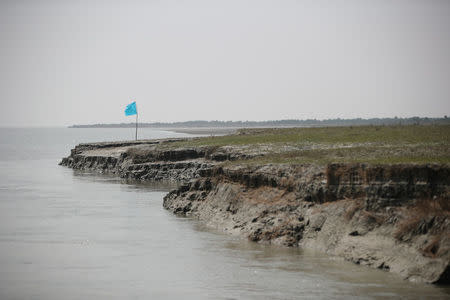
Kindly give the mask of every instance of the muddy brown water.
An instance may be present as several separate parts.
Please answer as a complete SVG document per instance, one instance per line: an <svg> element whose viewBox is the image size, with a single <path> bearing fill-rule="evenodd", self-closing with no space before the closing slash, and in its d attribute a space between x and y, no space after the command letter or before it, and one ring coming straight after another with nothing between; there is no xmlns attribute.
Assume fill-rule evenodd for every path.
<svg viewBox="0 0 450 300"><path fill-rule="evenodd" d="M305 250L262 245L206 227L194 219L177 217L162 208L162 198L172 186L168 184L142 183L124 181L114 177L76 171L56 165L76 143L127 138L128 129L56 129L0 129L0 299L266 299L382 299L386 298L441 299L450 297L449 288L405 282L393 274L352 264L335 258ZM147 138L182 136L168 132L146 129Z"/></svg>

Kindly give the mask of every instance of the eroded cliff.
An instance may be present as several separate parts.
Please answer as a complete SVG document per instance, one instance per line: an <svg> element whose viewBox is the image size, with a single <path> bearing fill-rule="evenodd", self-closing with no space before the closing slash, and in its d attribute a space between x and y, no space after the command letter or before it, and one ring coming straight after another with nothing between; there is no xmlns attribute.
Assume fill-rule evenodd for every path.
<svg viewBox="0 0 450 300"><path fill-rule="evenodd" d="M311 248L344 258L355 263L394 272L409 280L434 283L449 283L450 239L450 221L449 189L450 167L445 164L414 164L372 165L357 163L327 164L245 164L246 159L262 155L263 151L254 151L244 147L160 147L180 140L154 140L137 142L82 144L73 149L70 156L62 160L61 164L75 169L94 170L100 172L111 172L123 177L145 180L175 180L182 183L179 188L170 192L164 199L163 207L177 214L197 217L210 225L227 232L244 236L256 242ZM229 163L238 159L240 163Z"/></svg>

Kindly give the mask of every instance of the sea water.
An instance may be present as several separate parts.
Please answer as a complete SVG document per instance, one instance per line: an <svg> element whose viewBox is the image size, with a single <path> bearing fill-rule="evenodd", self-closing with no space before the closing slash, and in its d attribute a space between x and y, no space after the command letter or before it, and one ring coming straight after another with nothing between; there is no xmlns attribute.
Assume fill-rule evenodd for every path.
<svg viewBox="0 0 450 300"><path fill-rule="evenodd" d="M57 164L78 143L85 142L133 139L133 129L4 128L0 134L0 299L352 299L366 299L398 297L416 299L449 298L450 294L448 288L402 281L397 275L352 264L333 257L300 249L261 245L205 227L195 219L178 217L162 208L162 198L173 187L168 184L131 182L111 176L75 171ZM152 129L141 129L141 138L183 137L187 135Z"/></svg>

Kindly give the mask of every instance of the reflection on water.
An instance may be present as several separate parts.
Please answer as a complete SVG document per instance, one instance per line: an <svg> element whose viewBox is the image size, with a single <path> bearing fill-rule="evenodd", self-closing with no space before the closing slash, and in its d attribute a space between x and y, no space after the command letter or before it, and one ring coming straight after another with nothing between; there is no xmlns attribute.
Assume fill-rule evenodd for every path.
<svg viewBox="0 0 450 300"><path fill-rule="evenodd" d="M168 180L153 181L151 180L145 181L127 178L121 178L114 174L107 173L103 174L99 174L98 172L90 171L77 170L73 170L73 175L77 177L77 179L100 183L113 183L124 184L128 185L128 188L136 190L138 192L144 192L148 191L157 192L167 192L180 186L179 182Z"/></svg>
<svg viewBox="0 0 450 300"><path fill-rule="evenodd" d="M258 244L205 227L201 222L190 218L178 217L162 208L162 198L174 184L128 182L112 176L77 172L57 165L58 159L41 158L26 160L0 160L0 299L267 299L296 299L303 298L326 299L367 299L392 297L432 299L449 298L448 288L406 282L389 273L355 265L312 252Z"/></svg>

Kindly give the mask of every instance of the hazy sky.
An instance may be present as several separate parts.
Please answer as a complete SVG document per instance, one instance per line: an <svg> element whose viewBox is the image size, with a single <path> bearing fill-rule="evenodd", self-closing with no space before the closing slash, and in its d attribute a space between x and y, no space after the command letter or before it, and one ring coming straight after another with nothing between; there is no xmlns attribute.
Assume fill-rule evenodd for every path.
<svg viewBox="0 0 450 300"><path fill-rule="evenodd" d="M437 116L450 115L450 1L416 0L292 1L231 1L93 1L8 1L0 0L0 126L43 126L134 121L134 117L124 117L124 108L132 99L137 101L141 122L200 120L245 120L372 117L401 116Z"/></svg>

